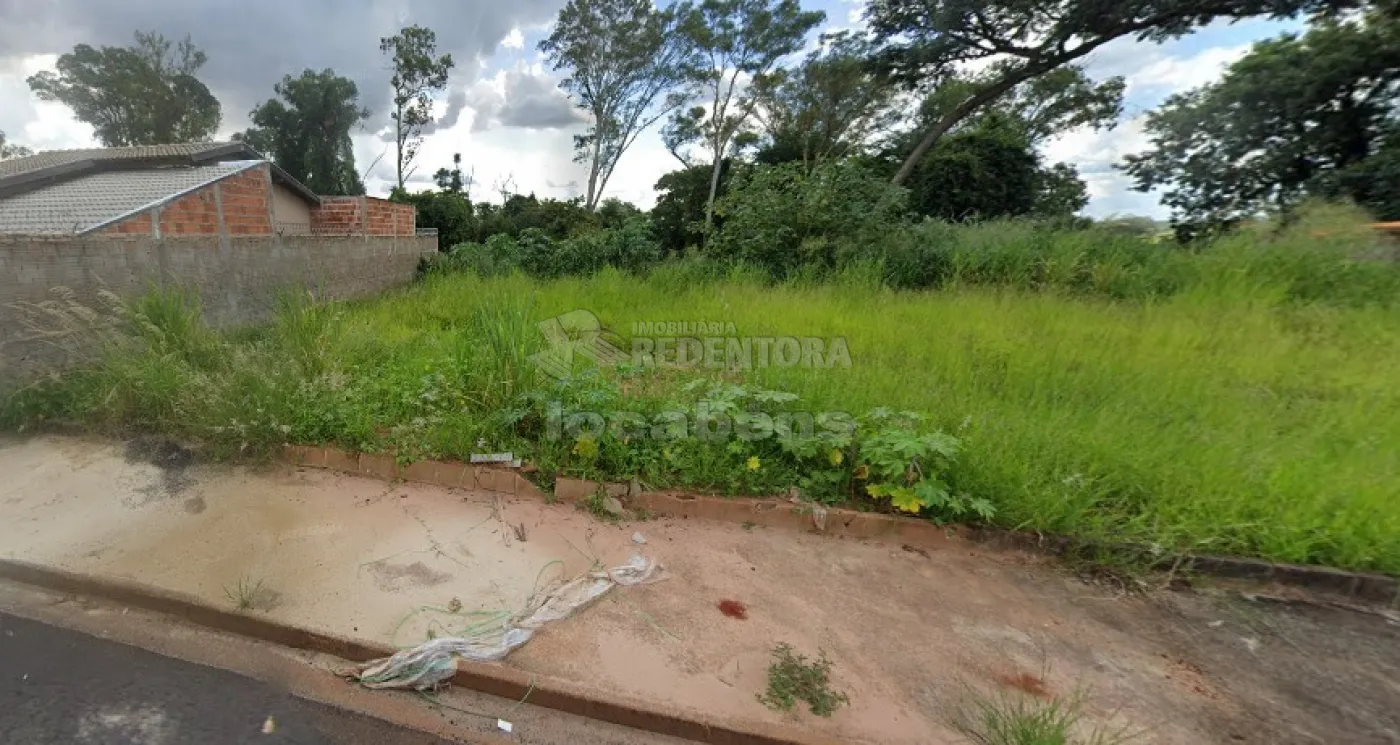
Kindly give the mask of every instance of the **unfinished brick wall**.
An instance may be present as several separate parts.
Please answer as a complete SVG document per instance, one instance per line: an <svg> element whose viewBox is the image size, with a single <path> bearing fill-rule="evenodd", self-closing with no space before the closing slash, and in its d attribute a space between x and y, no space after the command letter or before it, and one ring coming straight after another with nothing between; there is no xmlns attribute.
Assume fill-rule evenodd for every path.
<svg viewBox="0 0 1400 745"><path fill-rule="evenodd" d="M64 347L82 347L78 333L64 326L50 310L74 304L91 309L104 309L103 290L125 298L137 297L154 286L181 287L197 292L209 322L217 326L237 326L269 320L280 293L293 288L306 288L325 298L365 297L411 281L422 258L437 251L437 237L362 237L250 235L232 237L192 234L155 237L148 234L119 236L41 237L0 236L0 390L44 370L73 363Z"/></svg>
<svg viewBox="0 0 1400 745"><path fill-rule="evenodd" d="M220 206L223 213L223 229L229 235L268 235L273 232L270 212L271 172L265 163L217 181L164 204L134 215L96 232L105 235L155 235L152 219L159 218L159 234L163 236L204 235L218 235L220 228Z"/></svg>
<svg viewBox="0 0 1400 745"><path fill-rule="evenodd" d="M377 198L366 197L366 207L367 221L366 232L370 235L414 235L416 210L412 205L400 204Z"/></svg>
<svg viewBox="0 0 1400 745"><path fill-rule="evenodd" d="M312 234L340 235L359 234L363 232L365 205L366 197L352 196L321 197L321 204L311 209L311 230Z"/></svg>
<svg viewBox="0 0 1400 745"><path fill-rule="evenodd" d="M268 164L262 164L254 168L221 180L216 184L222 206L225 230L230 235L267 235L273 232L271 221L271 174ZM212 191L212 187L206 187L205 191Z"/></svg>

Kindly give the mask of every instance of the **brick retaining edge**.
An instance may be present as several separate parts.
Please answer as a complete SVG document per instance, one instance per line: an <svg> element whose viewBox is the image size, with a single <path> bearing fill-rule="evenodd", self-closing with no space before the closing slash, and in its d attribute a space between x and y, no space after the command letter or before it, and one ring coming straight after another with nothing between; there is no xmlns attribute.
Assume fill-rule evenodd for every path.
<svg viewBox="0 0 1400 745"><path fill-rule="evenodd" d="M614 724L713 745L839 745L840 741L786 726L757 723L725 724L707 716L666 712L651 703L586 688L562 679L535 675L498 664L472 662L458 659L453 683L475 691ZM328 654L356 663L391 656L396 650L390 646L355 640L296 627L245 613L213 607L192 596L124 580L101 578L14 560L0 559L0 578L61 593L90 597L182 619L195 625L300 650Z"/></svg>
<svg viewBox="0 0 1400 745"><path fill-rule="evenodd" d="M719 497L678 492L643 492L629 495L629 485L601 483L569 478L557 478L553 497L573 504L602 490L653 516L708 519L741 524L813 532L831 536L876 541L922 549L947 549L964 540L1000 549L1077 558L1111 555L1136 559L1153 568L1185 573L1284 585L1363 602L1394 606L1400 605L1400 581L1388 575L1354 572L1321 566L1290 564L1232 556L1162 553L1140 545L1106 543L1057 535L976 526L942 526L917 518L821 507L779 499ZM333 447L286 445L282 456L289 463L382 478L549 499L535 484L513 469L435 461L419 461L400 467L391 456L354 454Z"/></svg>

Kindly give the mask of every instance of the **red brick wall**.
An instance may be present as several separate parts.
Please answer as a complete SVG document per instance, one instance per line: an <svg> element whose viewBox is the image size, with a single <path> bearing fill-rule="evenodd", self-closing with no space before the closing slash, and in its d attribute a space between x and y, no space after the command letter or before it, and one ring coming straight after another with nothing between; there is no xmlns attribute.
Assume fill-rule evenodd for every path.
<svg viewBox="0 0 1400 745"><path fill-rule="evenodd" d="M366 211L368 215L367 233L371 235L413 235L416 211L412 205L399 204L382 199L366 197Z"/></svg>
<svg viewBox="0 0 1400 745"><path fill-rule="evenodd" d="M218 234L218 205L216 201L213 186L211 185L181 197L158 209L161 235Z"/></svg>
<svg viewBox="0 0 1400 745"><path fill-rule="evenodd" d="M152 228L151 214L149 211L137 214L127 219L109 226L96 233L110 235L133 234L151 234Z"/></svg>
<svg viewBox="0 0 1400 745"><path fill-rule="evenodd" d="M225 228L230 235L265 235L273 233L270 211L271 187L269 166L263 164L218 182L223 211ZM205 191L212 191L212 187L206 187Z"/></svg>
<svg viewBox="0 0 1400 745"><path fill-rule="evenodd" d="M316 234L360 234L363 228L363 210L365 198L354 196L339 196L335 197L322 197L320 205L311 207L311 233Z"/></svg>
<svg viewBox="0 0 1400 745"><path fill-rule="evenodd" d="M273 232L268 203L272 199L270 169L263 164L218 181L219 201L215 200L215 184L210 185L185 195L161 207L134 215L99 232L107 234L152 234L152 212L159 211L161 235L177 235L218 234L218 205L222 205L225 230L230 235L267 235ZM311 233L325 235L414 236L417 210L411 205L398 204L379 198L356 196L321 197L321 203L311 208Z"/></svg>
<svg viewBox="0 0 1400 745"><path fill-rule="evenodd" d="M231 235L266 235L272 233L269 211L270 187L270 173L267 165L260 165L206 186L159 207L139 213L99 231L103 234L152 234L152 215L159 214L161 235L216 235L219 229L218 208L222 204L226 231ZM220 193L217 200L215 194L216 185Z"/></svg>

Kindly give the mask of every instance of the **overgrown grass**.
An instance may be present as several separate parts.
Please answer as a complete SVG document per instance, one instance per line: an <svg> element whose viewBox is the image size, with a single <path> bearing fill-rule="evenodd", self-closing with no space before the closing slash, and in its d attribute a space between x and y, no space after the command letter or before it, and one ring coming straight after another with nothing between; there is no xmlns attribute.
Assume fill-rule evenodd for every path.
<svg viewBox="0 0 1400 745"><path fill-rule="evenodd" d="M974 695L954 716L953 725L975 745L1127 745L1137 740L1131 732L1092 727L1086 723L1083 711L1084 700L1081 693L1066 698L1056 697L1043 700L1016 692L1002 692L992 697Z"/></svg>
<svg viewBox="0 0 1400 745"><path fill-rule="evenodd" d="M956 437L962 450L942 472L949 500L987 499L999 524L1185 549L1400 572L1400 310L1395 302L1400 272L1387 261L1356 260L1357 253L1378 248L1367 235L1324 233L1306 223L1280 235L1246 231L1194 253L1138 242L1120 252L1149 258L1115 261L1113 245L1088 243L1079 254L1066 246L1092 237L1061 235L1053 252L1019 225L967 227L956 239L965 255L937 292L898 292L886 287L887 264L854 264L834 278L800 277L775 285L760 271L685 261L659 265L643 278L607 269L591 277L542 281L522 276L437 275L378 300L326 306L288 297L273 324L250 332L218 336L201 325L193 298L157 294L124 309L112 323L125 334L93 340L94 364L3 399L0 425L15 430L63 420L106 432L149 431L201 441L216 454L268 451L283 442L327 442L408 459L515 450L537 461L543 473L570 472L749 493L781 493L791 487L854 494L850 465L860 443L814 440L800 456L769 443L663 443L610 437L586 447L546 439L545 401L563 399L570 408L648 414L715 393L683 387L694 376L725 380L731 405L847 412L864 423L872 408L924 412L924 427ZM529 358L548 346L536 323L582 307L626 338L634 321L732 321L739 336L844 337L850 348L850 369L763 368L730 374L627 371L580 377L561 387L543 378ZM825 460L843 461L826 485L812 482ZM771 389L797 394L798 401L772 404Z"/></svg>

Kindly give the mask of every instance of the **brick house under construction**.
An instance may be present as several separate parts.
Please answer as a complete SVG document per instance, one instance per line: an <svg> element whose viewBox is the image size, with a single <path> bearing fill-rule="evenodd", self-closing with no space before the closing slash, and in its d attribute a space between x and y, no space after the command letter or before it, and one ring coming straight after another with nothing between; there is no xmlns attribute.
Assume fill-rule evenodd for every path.
<svg viewBox="0 0 1400 745"><path fill-rule="evenodd" d="M0 234L41 235L117 235L188 236L327 235L410 236L415 235L415 207L372 197L318 195L244 143L200 143L192 144L53 151L0 162Z"/></svg>

